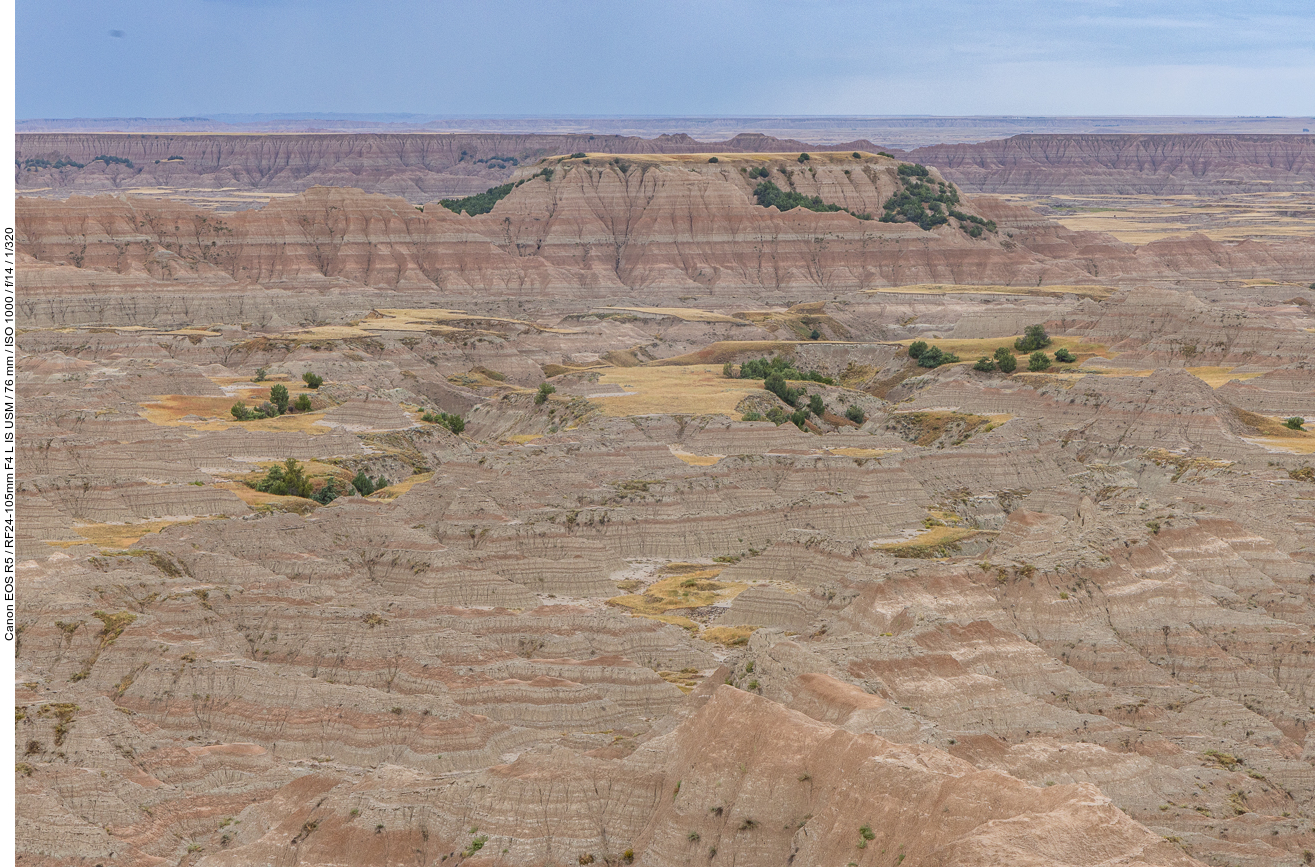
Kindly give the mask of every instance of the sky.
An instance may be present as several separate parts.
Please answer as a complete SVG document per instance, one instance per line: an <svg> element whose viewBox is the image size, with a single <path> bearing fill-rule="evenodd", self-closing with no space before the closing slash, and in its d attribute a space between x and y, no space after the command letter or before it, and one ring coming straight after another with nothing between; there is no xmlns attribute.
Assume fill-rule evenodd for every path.
<svg viewBox="0 0 1315 867"><path fill-rule="evenodd" d="M442 116L1049 115L1143 115L1302 116L1315 114L1315 4L1296 0L1135 0L921 0L914 2L819 0L663 0L656 2L581 0L101 0L17 0L17 118L208 116L221 113L411 113Z"/></svg>

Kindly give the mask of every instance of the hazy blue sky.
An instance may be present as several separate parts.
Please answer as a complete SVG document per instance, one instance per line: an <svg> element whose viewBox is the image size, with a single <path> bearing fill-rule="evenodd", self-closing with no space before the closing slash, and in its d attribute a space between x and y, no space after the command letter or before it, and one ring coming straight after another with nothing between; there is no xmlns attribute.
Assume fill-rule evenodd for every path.
<svg viewBox="0 0 1315 867"><path fill-rule="evenodd" d="M410 112L447 115L1086 114L1310 115L1315 112L1315 4L1294 0L1135 0L922 0L918 2L679 0L628 2L525 0L375 0L98 0L17 0L17 118L133 116L170 117L230 112Z"/></svg>

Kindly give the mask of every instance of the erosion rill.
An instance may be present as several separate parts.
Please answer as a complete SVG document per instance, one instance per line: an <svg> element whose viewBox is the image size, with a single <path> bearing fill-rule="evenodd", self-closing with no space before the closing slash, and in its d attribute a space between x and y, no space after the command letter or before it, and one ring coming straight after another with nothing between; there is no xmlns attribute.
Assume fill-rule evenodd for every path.
<svg viewBox="0 0 1315 867"><path fill-rule="evenodd" d="M469 136L467 159L439 161L446 181L356 189L271 179L267 205L222 213L153 193L19 199L21 455L18 844L25 865L475 864L1298 865L1315 849L1315 773L1306 740L1314 714L1315 432L1314 239L1235 243L1182 234L1137 247L956 186L971 146L953 148L944 174L875 150L752 152L748 141L700 153L692 139L601 148L578 136L561 157L535 139L504 155ZM85 165L104 138L67 136L33 150L29 174L82 191L117 189L126 164ZM214 156L200 138L188 153L142 151L155 175ZM1122 169L1077 162L1064 183L1111 184ZM379 137L324 137L321 148L383 149ZM1015 143L992 160L1038 159L1039 146Z"/></svg>

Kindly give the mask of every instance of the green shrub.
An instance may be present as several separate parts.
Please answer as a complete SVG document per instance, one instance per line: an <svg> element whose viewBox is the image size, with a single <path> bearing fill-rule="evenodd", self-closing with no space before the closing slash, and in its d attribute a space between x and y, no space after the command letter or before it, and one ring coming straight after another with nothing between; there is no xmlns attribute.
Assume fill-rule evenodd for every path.
<svg viewBox="0 0 1315 867"><path fill-rule="evenodd" d="M444 199L439 201L440 205L455 213L460 213L464 212L472 216L489 213L497 202L509 195L515 186L512 182L488 189L482 193L459 199Z"/></svg>
<svg viewBox="0 0 1315 867"><path fill-rule="evenodd" d="M724 363L722 371L725 378L736 378L735 375L733 363L729 361Z"/></svg>
<svg viewBox="0 0 1315 867"><path fill-rule="evenodd" d="M818 329L815 328L811 330L809 335L809 339L815 341L820 339L822 335Z"/></svg>
<svg viewBox="0 0 1315 867"><path fill-rule="evenodd" d="M756 167L750 169L747 174L750 179L765 178L769 176L770 170L765 167Z"/></svg>
<svg viewBox="0 0 1315 867"><path fill-rule="evenodd" d="M907 350L909 357L917 360L927 351L929 347L926 341L918 340L911 343Z"/></svg>
<svg viewBox="0 0 1315 867"><path fill-rule="evenodd" d="M795 407L802 393L801 390L790 387L780 372L774 371L764 379L764 388L775 394L789 406Z"/></svg>
<svg viewBox="0 0 1315 867"><path fill-rule="evenodd" d="M304 393L298 396L293 408L295 412L309 412L312 408L312 404L309 396Z"/></svg>
<svg viewBox="0 0 1315 867"><path fill-rule="evenodd" d="M274 495L310 498L312 493L312 486L301 465L293 458L288 458L283 465L276 465L269 468L265 477L251 485L256 490Z"/></svg>
<svg viewBox="0 0 1315 867"><path fill-rule="evenodd" d="M745 412L742 417L742 421L751 422L760 421L764 418L762 414L751 410L752 411Z"/></svg>
<svg viewBox="0 0 1315 867"><path fill-rule="evenodd" d="M740 366L739 379L764 379L772 373L779 373L784 379L798 381L810 381L830 385L835 385L834 379L826 376L815 370L801 371L793 367L793 363L782 356L776 356L771 359L761 358L748 361Z"/></svg>
<svg viewBox="0 0 1315 867"><path fill-rule="evenodd" d="M1018 351L1030 353L1050 345L1052 341L1042 324L1034 324L1026 327L1024 335L1015 341L1015 347Z"/></svg>
<svg viewBox="0 0 1315 867"><path fill-rule="evenodd" d="M540 385L534 401L536 405L542 405L547 401L550 395L556 392L555 386L547 382L544 382Z"/></svg>
<svg viewBox="0 0 1315 867"><path fill-rule="evenodd" d="M789 419L781 408L776 405L768 409L766 416L768 420L779 426Z"/></svg>
<svg viewBox="0 0 1315 867"><path fill-rule="evenodd" d="M897 168L897 172L900 177L921 178L928 178L930 174L929 170L924 166L920 164L901 163Z"/></svg>
<svg viewBox="0 0 1315 867"><path fill-rule="evenodd" d="M850 405L845 412L845 417L856 424L863 424L866 420L865 414L861 408L856 405Z"/></svg>
<svg viewBox="0 0 1315 867"><path fill-rule="evenodd" d="M951 353L944 352L939 347L933 346L929 346L917 359L919 366L927 368L933 368L947 364L952 364L960 361L959 357Z"/></svg>
<svg viewBox="0 0 1315 867"><path fill-rule="evenodd" d="M762 207L776 207L779 211L784 212L800 207L816 212L842 212L849 213L861 220L871 220L871 214L853 212L841 206L826 203L818 196L809 197L795 191L784 191L769 181L764 181L755 186L754 195L757 202Z"/></svg>
<svg viewBox="0 0 1315 867"><path fill-rule="evenodd" d="M1062 347L1056 350L1055 355L1056 360L1063 363L1072 363L1077 361L1077 357L1070 352L1072 351Z"/></svg>
<svg viewBox="0 0 1315 867"><path fill-rule="evenodd" d="M1028 366L1029 371L1037 372L1046 370L1051 367L1051 358L1043 351L1038 350L1030 355Z"/></svg>
<svg viewBox="0 0 1315 867"><path fill-rule="evenodd" d="M277 409L277 414L281 415L287 412L290 396L286 386L280 384L276 384L270 388L270 401Z"/></svg>
<svg viewBox="0 0 1315 867"><path fill-rule="evenodd" d="M267 369L262 367L257 369L256 374L253 380L255 382L262 382L266 380L267 376Z"/></svg>
<svg viewBox="0 0 1315 867"><path fill-rule="evenodd" d="M810 154L806 153L800 153L797 160L800 164L805 163L811 160Z"/></svg>
<svg viewBox="0 0 1315 867"><path fill-rule="evenodd" d="M254 414L243 402L239 401L231 407L230 412L235 419L241 421L249 421L256 417Z"/></svg>
<svg viewBox="0 0 1315 867"><path fill-rule="evenodd" d="M323 383L323 378L309 371L303 373L302 378L307 387L314 390L319 388Z"/></svg>
<svg viewBox="0 0 1315 867"><path fill-rule="evenodd" d="M1294 430L1304 430L1304 418L1294 416L1286 419L1284 423L1287 428Z"/></svg>
<svg viewBox="0 0 1315 867"><path fill-rule="evenodd" d="M995 370L996 366L995 361L987 357L980 357L973 366L974 370L987 372Z"/></svg>
<svg viewBox="0 0 1315 867"><path fill-rule="evenodd" d="M856 151L852 153L852 158L857 159L861 159L862 157L861 153Z"/></svg>
<svg viewBox="0 0 1315 867"><path fill-rule="evenodd" d="M327 504L337 498L347 493L347 486L334 477L330 477L321 487L312 493L311 499L322 504Z"/></svg>
<svg viewBox="0 0 1315 867"><path fill-rule="evenodd" d="M352 480L351 484L361 496L367 496L375 491L381 490L389 485L388 481L381 475L372 481L363 471L359 471Z"/></svg>
<svg viewBox="0 0 1315 867"><path fill-rule="evenodd" d="M428 412L422 413L422 420L429 423L438 424L446 428L454 434L460 434L464 431L465 425L464 419L460 415L441 412L436 414Z"/></svg>
<svg viewBox="0 0 1315 867"><path fill-rule="evenodd" d="M129 168L134 168L134 165L130 159L120 157L105 155L99 155L92 160L92 162L100 161L104 162L108 165L113 164L119 164L124 165Z"/></svg>
<svg viewBox="0 0 1315 867"><path fill-rule="evenodd" d="M719 158L715 156L708 158L708 163L717 163L719 162Z"/></svg>
<svg viewBox="0 0 1315 867"><path fill-rule="evenodd" d="M999 370L1007 374L1011 374L1016 370L1017 362L1016 356L1006 347L999 347L994 354L994 359Z"/></svg>
<svg viewBox="0 0 1315 867"><path fill-rule="evenodd" d="M825 411L825 407L823 399L820 395L814 394L809 397L809 410L812 414L821 417Z"/></svg>
<svg viewBox="0 0 1315 867"><path fill-rule="evenodd" d="M587 155L583 152L577 152L570 155L570 159L580 159L585 157Z"/></svg>

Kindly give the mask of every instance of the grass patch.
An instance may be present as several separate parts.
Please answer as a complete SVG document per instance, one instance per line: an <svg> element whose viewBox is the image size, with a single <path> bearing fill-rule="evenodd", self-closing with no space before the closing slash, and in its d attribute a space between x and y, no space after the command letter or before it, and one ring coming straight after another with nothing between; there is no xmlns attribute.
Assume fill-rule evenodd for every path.
<svg viewBox="0 0 1315 867"><path fill-rule="evenodd" d="M689 308L641 307L606 306L593 309L598 310L639 312L652 315L673 317L687 322L726 323L740 325L747 324L745 320L727 315Z"/></svg>
<svg viewBox="0 0 1315 867"><path fill-rule="evenodd" d="M901 452L903 449L891 448L871 448L842 447L836 448L824 449L825 454L855 458L878 458L890 454Z"/></svg>
<svg viewBox="0 0 1315 867"><path fill-rule="evenodd" d="M1205 382L1213 388L1217 388L1226 383L1233 380L1246 380L1255 378L1263 375L1263 371L1235 374L1231 372L1237 368L1227 367L1189 367L1184 369L1189 373Z"/></svg>
<svg viewBox="0 0 1315 867"><path fill-rule="evenodd" d="M1243 424L1266 438L1296 440L1315 441L1315 433L1289 428L1284 424L1283 420L1262 415L1234 407L1229 407L1235 418Z"/></svg>
<svg viewBox="0 0 1315 867"><path fill-rule="evenodd" d="M740 647L747 646L751 634L760 627L754 626L717 626L707 628L698 636L702 639L728 647Z"/></svg>
<svg viewBox="0 0 1315 867"><path fill-rule="evenodd" d="M234 403L241 400L252 406L269 399L269 387L244 390L241 396L212 397L179 395L161 395L154 401L140 403L141 415L153 424L174 427L187 427L200 431L218 431L236 427L251 430L294 432L319 435L329 432L330 428L314 424L325 416L322 411L288 414L272 418L238 422L232 415L230 410ZM314 394L310 390L288 387L289 393L293 400L300 393ZM188 420L189 415L197 417L199 421Z"/></svg>
<svg viewBox="0 0 1315 867"><path fill-rule="evenodd" d="M997 348L1005 347L1019 356L1021 370L1026 368L1027 353L1022 353L1015 349L1014 343L1022 334L997 338L954 339L922 338L928 343L947 353L958 355L964 364L970 364L980 357L993 355ZM1107 347L1100 344L1086 342L1076 337L1052 336L1052 344L1045 349L1050 354L1060 348L1065 348L1078 357L1078 363L1094 356L1106 357ZM914 338L896 342L906 348L913 343ZM1056 368L1060 370L1068 369L1067 365Z"/></svg>
<svg viewBox="0 0 1315 867"><path fill-rule="evenodd" d="M150 521L130 524L102 523L71 526L72 531L84 537L80 540L64 540L46 541L53 547L71 547L77 545L90 543L104 549L128 549L146 535L158 532L165 528L173 525L190 523L199 519L193 518L177 520Z"/></svg>
<svg viewBox="0 0 1315 867"><path fill-rule="evenodd" d="M1173 453L1163 449L1150 449L1144 453L1144 457L1160 466L1173 466L1176 471L1171 480L1177 482L1183 475L1193 472L1228 469L1235 464L1231 461L1211 459L1203 457L1189 457Z"/></svg>
<svg viewBox="0 0 1315 867"><path fill-rule="evenodd" d="M600 406L606 416L624 416L660 413L690 415L719 414L739 418L736 407L746 396L763 393L761 381L724 378L720 365L689 365L680 367L603 368L598 370L600 384L621 386L628 394L599 396L590 399Z"/></svg>
<svg viewBox="0 0 1315 867"><path fill-rule="evenodd" d="M890 416L885 427L907 441L919 446L929 446L948 435L953 437L953 446L962 443L979 430L991 424L991 419L985 416L946 411L922 411L914 412L895 413Z"/></svg>
<svg viewBox="0 0 1315 867"><path fill-rule="evenodd" d="M371 499L393 500L408 492L416 485L428 481L433 478L434 472L426 472L412 475L406 479L395 484L391 484L369 495Z"/></svg>
<svg viewBox="0 0 1315 867"><path fill-rule="evenodd" d="M750 353L765 355L776 353L789 353L799 341L718 341L695 351L682 355L651 362L646 367L657 367L722 364Z"/></svg>
<svg viewBox="0 0 1315 867"><path fill-rule="evenodd" d="M715 580L722 569L703 567L695 570L673 574L661 579L648 587L642 594L631 594L610 598L608 604L641 615L664 615L677 610L698 608L734 598L746 588L747 584L722 582Z"/></svg>
<svg viewBox="0 0 1315 867"><path fill-rule="evenodd" d="M699 455L686 452L678 449L674 446L668 446L673 455L687 464L693 466L713 466L726 456L723 455Z"/></svg>
<svg viewBox="0 0 1315 867"><path fill-rule="evenodd" d="M934 526L909 541L876 545L878 549L898 558L929 559L939 559L953 556L960 551L960 542L978 535L981 531L960 527Z"/></svg>

